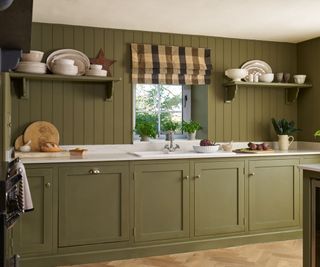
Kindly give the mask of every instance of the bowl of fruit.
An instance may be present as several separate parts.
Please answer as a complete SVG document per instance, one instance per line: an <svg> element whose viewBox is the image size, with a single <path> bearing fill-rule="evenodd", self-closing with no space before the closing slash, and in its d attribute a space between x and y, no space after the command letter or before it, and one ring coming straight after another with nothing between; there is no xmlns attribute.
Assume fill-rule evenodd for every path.
<svg viewBox="0 0 320 267"><path fill-rule="evenodd" d="M198 153L213 153L218 151L220 147L220 145L215 143L214 141L208 139L204 139L200 141L200 145L196 146L197 145L193 146L194 151Z"/></svg>

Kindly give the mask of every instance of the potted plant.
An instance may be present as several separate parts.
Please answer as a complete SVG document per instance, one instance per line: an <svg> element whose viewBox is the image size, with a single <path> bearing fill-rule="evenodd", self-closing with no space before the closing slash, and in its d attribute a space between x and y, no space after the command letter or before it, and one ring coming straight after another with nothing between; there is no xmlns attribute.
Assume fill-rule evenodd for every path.
<svg viewBox="0 0 320 267"><path fill-rule="evenodd" d="M290 145L294 140L294 137L290 135L298 131L300 131L300 129L294 127L294 121L289 121L285 119L277 120L273 118L272 119L272 123L275 131L278 136L279 149L282 150L288 150L288 149Z"/></svg>
<svg viewBox="0 0 320 267"><path fill-rule="evenodd" d="M202 128L199 122L190 120L192 121L187 122L185 121L182 122L182 131L187 133L188 135L188 140L195 140L196 134L196 132Z"/></svg>
<svg viewBox="0 0 320 267"><path fill-rule="evenodd" d="M314 134L314 136L315 138L320 136L320 130L317 130Z"/></svg>
<svg viewBox="0 0 320 267"><path fill-rule="evenodd" d="M154 122L148 121L143 121L145 122L140 122L140 123L136 125L136 127L134 131L140 136L140 140L143 141L149 141L149 138L156 138L156 134L157 134L156 130L156 126Z"/></svg>
<svg viewBox="0 0 320 267"><path fill-rule="evenodd" d="M171 120L165 120L163 124L163 129L166 133L166 140L169 140L169 135L172 135L172 139L175 132L178 128L179 127L179 123L178 122L174 122Z"/></svg>

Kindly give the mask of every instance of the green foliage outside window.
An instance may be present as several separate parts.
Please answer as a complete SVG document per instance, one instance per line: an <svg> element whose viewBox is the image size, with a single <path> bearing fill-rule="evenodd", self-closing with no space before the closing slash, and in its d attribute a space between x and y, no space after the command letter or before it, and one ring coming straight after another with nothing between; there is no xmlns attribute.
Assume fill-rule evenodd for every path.
<svg viewBox="0 0 320 267"><path fill-rule="evenodd" d="M163 133L168 130L166 127L169 121L175 126L175 129L180 128L182 121L182 87L178 86L174 87L165 85L140 85L136 87L136 129L141 124L147 121L152 122L156 125L157 133L159 134Z"/></svg>

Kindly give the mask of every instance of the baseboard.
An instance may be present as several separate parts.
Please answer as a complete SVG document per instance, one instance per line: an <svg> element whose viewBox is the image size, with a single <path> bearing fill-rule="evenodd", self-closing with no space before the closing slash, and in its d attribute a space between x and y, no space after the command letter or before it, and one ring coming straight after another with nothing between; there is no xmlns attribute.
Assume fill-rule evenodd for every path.
<svg viewBox="0 0 320 267"><path fill-rule="evenodd" d="M227 247L243 245L253 243L258 243L279 241L302 238L302 230L293 230L289 231L286 231L248 235L216 238L212 239L198 240L191 240L183 242L171 243L157 245L139 246L134 246L125 248L104 250L85 252L78 253L60 254L45 256L23 257L21 258L20 267L48 267L65 266L75 264L79 264L99 262L121 259L125 259L143 257L168 254L187 252L193 251Z"/></svg>

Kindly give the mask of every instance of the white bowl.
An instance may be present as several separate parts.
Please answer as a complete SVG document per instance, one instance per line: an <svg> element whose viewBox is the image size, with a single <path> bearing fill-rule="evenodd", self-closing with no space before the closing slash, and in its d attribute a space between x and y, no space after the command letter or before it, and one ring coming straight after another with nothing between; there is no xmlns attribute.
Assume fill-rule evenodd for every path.
<svg viewBox="0 0 320 267"><path fill-rule="evenodd" d="M52 71L54 74L69 75L74 76L78 74L78 67L73 65L63 64L54 64L52 67Z"/></svg>
<svg viewBox="0 0 320 267"><path fill-rule="evenodd" d="M225 71L225 75L234 81L241 81L241 79L242 79L248 75L248 71L244 69L229 69Z"/></svg>
<svg viewBox="0 0 320 267"><path fill-rule="evenodd" d="M272 82L274 78L274 74L272 73L264 73L266 74L261 74L259 77L259 81L262 82L270 83Z"/></svg>
<svg viewBox="0 0 320 267"><path fill-rule="evenodd" d="M293 76L294 78L294 82L298 84L302 84L305 83L306 75L295 75Z"/></svg>
<svg viewBox="0 0 320 267"><path fill-rule="evenodd" d="M43 74L46 73L46 65L45 63L35 62L20 62L15 70L16 71L18 72L29 73Z"/></svg>
<svg viewBox="0 0 320 267"><path fill-rule="evenodd" d="M56 59L54 62L54 64L59 64L70 65L74 65L75 61L72 59L62 58L60 59Z"/></svg>
<svg viewBox="0 0 320 267"><path fill-rule="evenodd" d="M40 51L32 50L31 49L29 53L22 53L21 60L22 58L22 61L39 62L41 62L42 58L43 58L44 52Z"/></svg>
<svg viewBox="0 0 320 267"><path fill-rule="evenodd" d="M193 148L195 152L200 153L213 153L218 151L220 146L220 145L204 146L196 145L198 146L194 145Z"/></svg>
<svg viewBox="0 0 320 267"><path fill-rule="evenodd" d="M102 67L104 66L97 64L91 64L90 67L91 70L102 70Z"/></svg>
<svg viewBox="0 0 320 267"><path fill-rule="evenodd" d="M105 70L96 70L92 69L92 70L89 69L88 71L87 69L85 75L88 76L93 76L106 77L107 75L107 71Z"/></svg>

